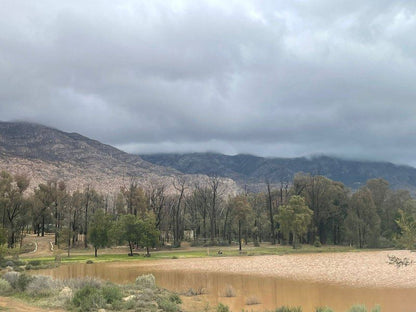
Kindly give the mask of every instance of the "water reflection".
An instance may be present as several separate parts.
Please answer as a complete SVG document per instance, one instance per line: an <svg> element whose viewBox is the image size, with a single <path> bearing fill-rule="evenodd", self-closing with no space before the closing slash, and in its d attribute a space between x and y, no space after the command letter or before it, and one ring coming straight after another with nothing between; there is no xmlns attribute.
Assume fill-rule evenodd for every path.
<svg viewBox="0 0 416 312"><path fill-rule="evenodd" d="M378 304L382 307L382 312L416 312L416 289L372 288L359 288L347 287L329 284L280 279L275 277L267 277L251 275L214 273L198 273L183 271L171 271L167 268L154 268L138 263L122 263L75 264L62 266L56 269L44 271L41 274L47 274L57 278L71 278L87 276L96 277L118 283L132 283L139 274L151 273L155 275L158 286L178 292L184 293L191 289L197 291L204 289L207 293L203 296L210 301L211 305L215 305L221 302L230 306L232 311L240 311L244 309L251 311L262 311L266 309L272 309L282 305L301 306L304 312L312 311L319 306L328 306L337 311L342 312L354 304L364 304L368 307L372 307ZM245 301L250 297L256 297L261 304L247 306ZM226 287L232 287L235 291L236 297L225 297Z"/></svg>

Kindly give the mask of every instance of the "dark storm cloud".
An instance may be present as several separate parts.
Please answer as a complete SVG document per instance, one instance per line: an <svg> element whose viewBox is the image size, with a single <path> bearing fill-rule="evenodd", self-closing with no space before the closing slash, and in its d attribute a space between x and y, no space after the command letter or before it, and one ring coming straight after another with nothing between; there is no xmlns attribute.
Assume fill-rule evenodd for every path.
<svg viewBox="0 0 416 312"><path fill-rule="evenodd" d="M251 153L270 156L296 156L320 153L326 153L349 157L388 160L413 164L416 142L416 86L416 5L412 1L243 1L15 1L3 1L0 17L0 120L23 119L42 123L68 131L74 131L120 147L131 152L192 151L214 150L227 153Z"/></svg>

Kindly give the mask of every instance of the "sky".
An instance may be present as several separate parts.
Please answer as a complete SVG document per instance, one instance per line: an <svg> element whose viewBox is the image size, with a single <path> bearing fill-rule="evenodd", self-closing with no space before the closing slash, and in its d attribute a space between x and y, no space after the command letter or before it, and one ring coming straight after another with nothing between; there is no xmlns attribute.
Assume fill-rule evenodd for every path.
<svg viewBox="0 0 416 312"><path fill-rule="evenodd" d="M132 153L181 152L198 152L213 151L231 155L241 153L272 157L293 157L324 154L353 159L383 160L416 166L416 1L365 0L215 1L120 0L116 1L0 0L0 121L25 120L84 135Z"/></svg>

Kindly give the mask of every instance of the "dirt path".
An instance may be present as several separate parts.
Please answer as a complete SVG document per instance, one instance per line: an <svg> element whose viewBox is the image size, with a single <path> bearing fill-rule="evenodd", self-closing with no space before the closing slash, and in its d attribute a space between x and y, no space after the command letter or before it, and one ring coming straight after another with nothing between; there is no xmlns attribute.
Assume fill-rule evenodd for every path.
<svg viewBox="0 0 416 312"><path fill-rule="evenodd" d="M27 242L31 242L35 243L35 247L33 251L25 254L22 254L22 257L33 257L48 256L53 255L53 251L52 248L54 240L54 235L52 234L47 234L43 237L31 234L28 234L24 239L23 243Z"/></svg>
<svg viewBox="0 0 416 312"><path fill-rule="evenodd" d="M50 309L43 309L39 307L32 306L17 299L8 297L0 297L0 311L21 312L64 312L64 310Z"/></svg>
<svg viewBox="0 0 416 312"><path fill-rule="evenodd" d="M214 272L248 274L271 276L297 280L306 280L316 282L326 282L361 287L416 288L416 264L398 268L388 263L388 255L394 255L402 258L406 257L416 261L416 254L409 251L371 251L369 252L353 252L310 254L303 254L276 256L225 257L186 259L174 259L153 261L146 263L140 263L140 266L150 266L154 269L161 270L175 270L201 272ZM116 263L116 267L124 266L137 266L137 263Z"/></svg>

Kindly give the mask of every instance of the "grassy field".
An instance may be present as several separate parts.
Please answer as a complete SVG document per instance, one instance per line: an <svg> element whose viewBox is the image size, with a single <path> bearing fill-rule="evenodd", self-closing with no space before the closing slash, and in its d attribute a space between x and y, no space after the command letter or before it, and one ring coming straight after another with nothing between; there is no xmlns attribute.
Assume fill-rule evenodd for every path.
<svg viewBox="0 0 416 312"><path fill-rule="evenodd" d="M86 249L75 249L71 250L71 256L68 257L65 250L59 250L48 256L26 255L22 255L22 259L39 260L44 263L51 262L55 262L58 257L61 263L85 262L90 260L94 262L117 261L135 261L139 260L144 261L160 259L183 258L221 257L240 256L278 255L309 253L346 252L358 252L364 250L343 246L329 246L316 247L308 245L304 245L300 248L294 249L290 246L284 246L280 245L274 246L268 244L264 244L259 247L247 246L240 253L237 246L225 247L187 247L175 249L164 249L151 252L151 257L145 257L145 252L139 250L135 252L134 256L128 256L128 252L127 248L105 249L99 250L98 257L94 257L94 250L90 248Z"/></svg>

